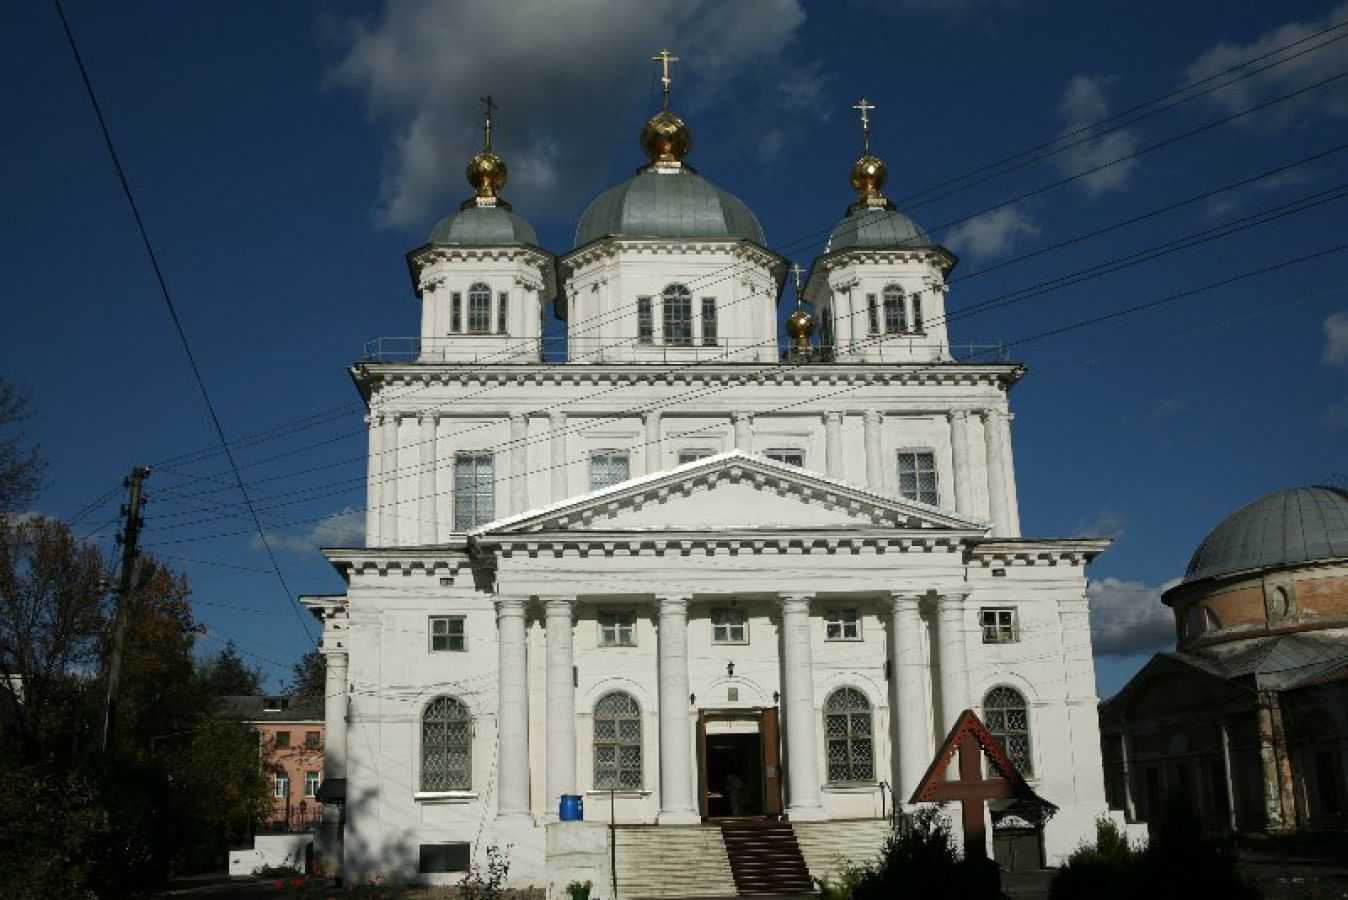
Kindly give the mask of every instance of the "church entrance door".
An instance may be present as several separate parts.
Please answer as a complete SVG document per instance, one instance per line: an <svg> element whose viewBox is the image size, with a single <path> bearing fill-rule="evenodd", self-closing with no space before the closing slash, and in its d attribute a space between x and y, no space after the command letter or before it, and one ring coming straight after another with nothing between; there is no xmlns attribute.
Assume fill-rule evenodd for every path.
<svg viewBox="0 0 1348 900"><path fill-rule="evenodd" d="M763 709L699 709L698 722L699 775L701 813L704 819L774 816L781 814L780 750L776 708Z"/></svg>

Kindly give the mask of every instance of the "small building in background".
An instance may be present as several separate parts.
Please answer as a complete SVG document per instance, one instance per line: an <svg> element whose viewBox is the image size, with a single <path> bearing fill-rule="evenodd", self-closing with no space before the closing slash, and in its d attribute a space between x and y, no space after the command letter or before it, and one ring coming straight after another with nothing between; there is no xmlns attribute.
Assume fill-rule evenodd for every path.
<svg viewBox="0 0 1348 900"><path fill-rule="evenodd" d="M268 771L274 799L274 810L269 824L272 831L309 831L317 824L321 805L316 798L323 775L324 708L323 698L302 699L276 695L222 697L218 715L248 723L259 733L261 763Z"/></svg>
<svg viewBox="0 0 1348 900"><path fill-rule="evenodd" d="M1183 580L1161 597L1176 616L1177 650L1156 655L1119 693L1101 706L1101 734L1107 795L1111 808L1125 810L1130 821L1156 822L1171 792L1181 792L1209 831L1237 832L1343 829L1348 826L1348 490L1320 485L1272 493L1232 513L1209 534L1193 554Z"/></svg>

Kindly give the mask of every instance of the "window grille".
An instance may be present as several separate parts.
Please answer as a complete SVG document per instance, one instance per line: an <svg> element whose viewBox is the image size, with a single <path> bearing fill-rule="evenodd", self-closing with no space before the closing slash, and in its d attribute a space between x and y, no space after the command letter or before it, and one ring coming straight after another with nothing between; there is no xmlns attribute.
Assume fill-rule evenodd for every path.
<svg viewBox="0 0 1348 900"><path fill-rule="evenodd" d="M1032 777L1033 771L1027 703L1023 695L1012 687L1000 686L989 691L983 701L984 713L983 720L988 730L1001 744L1011 762L1023 777Z"/></svg>
<svg viewBox="0 0 1348 900"><path fill-rule="evenodd" d="M462 297L461 293L456 291L451 294L451 316L450 329L451 333L461 333L462 313Z"/></svg>
<svg viewBox="0 0 1348 900"><path fill-rule="evenodd" d="M724 608L725 609L714 609L711 614L713 643L736 644L742 644L747 643L747 622L744 610Z"/></svg>
<svg viewBox="0 0 1348 900"><path fill-rule="evenodd" d="M454 480L454 527L456 531L465 531L490 521L494 518L494 458L490 452L475 452L459 451L455 457Z"/></svg>
<svg viewBox="0 0 1348 900"><path fill-rule="evenodd" d="M906 330L905 325L904 296L902 291L897 285L890 285L883 290L883 299L885 319L885 333L890 334L897 334Z"/></svg>
<svg viewBox="0 0 1348 900"><path fill-rule="evenodd" d="M803 450L795 448L775 448L766 450L765 456L770 459L791 465L803 468L805 455Z"/></svg>
<svg viewBox="0 0 1348 900"><path fill-rule="evenodd" d="M920 333L924 332L924 318L922 306L922 293L916 292L911 295L912 299L912 331Z"/></svg>
<svg viewBox="0 0 1348 900"><path fill-rule="evenodd" d="M435 616L429 618L430 650L434 652L453 651L457 652L466 650L465 620L464 616Z"/></svg>
<svg viewBox="0 0 1348 900"><path fill-rule="evenodd" d="M629 611L622 612L601 612L598 616L600 636L600 646L635 646L635 615Z"/></svg>
<svg viewBox="0 0 1348 900"><path fill-rule="evenodd" d="M702 297L701 305L702 345L707 346L716 346L718 342L716 298Z"/></svg>
<svg viewBox="0 0 1348 900"><path fill-rule="evenodd" d="M824 714L828 764L828 782L833 783L861 783L874 781L874 763L871 707L865 696L856 688L842 687L830 694L825 703Z"/></svg>
<svg viewBox="0 0 1348 900"><path fill-rule="evenodd" d="M871 335L879 335L879 322L876 294L866 294L867 303L868 333Z"/></svg>
<svg viewBox="0 0 1348 900"><path fill-rule="evenodd" d="M626 481L630 476L630 460L627 451L609 450L601 450L590 453L590 489L596 490Z"/></svg>
<svg viewBox="0 0 1348 900"><path fill-rule="evenodd" d="M595 707L594 720L594 784L597 789L640 790L643 784L642 769L642 725L640 708L634 698L624 692L611 692L600 698Z"/></svg>
<svg viewBox="0 0 1348 900"><path fill-rule="evenodd" d="M649 345L653 343L653 325L652 298L648 296L642 296L637 299L637 336L638 344Z"/></svg>
<svg viewBox="0 0 1348 900"><path fill-rule="evenodd" d="M979 610L979 617L982 634L982 642L986 644L1007 643L1016 642L1017 638L1015 623L1015 608L984 608Z"/></svg>
<svg viewBox="0 0 1348 900"><path fill-rule="evenodd" d="M471 717L466 706L456 698L441 695L427 706L422 718L422 756L421 791L442 792L456 790L471 791Z"/></svg>
<svg viewBox="0 0 1348 900"><path fill-rule="evenodd" d="M508 330L508 312L509 294L505 292L498 293L497 306L497 327L496 329L498 334L506 334Z"/></svg>
<svg viewBox="0 0 1348 900"><path fill-rule="evenodd" d="M672 346L692 346L692 299L690 291L684 285L672 284L664 289L662 296L663 328L664 342Z"/></svg>
<svg viewBox="0 0 1348 900"><path fill-rule="evenodd" d="M905 450L898 453L899 495L907 499L914 500L936 506L939 501L934 452L929 450Z"/></svg>
<svg viewBox="0 0 1348 900"><path fill-rule="evenodd" d="M830 609L826 614L826 640L853 641L861 639L860 620L857 609L853 608Z"/></svg>
<svg viewBox="0 0 1348 900"><path fill-rule="evenodd" d="M489 287L485 284L477 283L471 286L468 293L468 325L467 329L470 334L485 334L490 332L491 314L491 296Z"/></svg>

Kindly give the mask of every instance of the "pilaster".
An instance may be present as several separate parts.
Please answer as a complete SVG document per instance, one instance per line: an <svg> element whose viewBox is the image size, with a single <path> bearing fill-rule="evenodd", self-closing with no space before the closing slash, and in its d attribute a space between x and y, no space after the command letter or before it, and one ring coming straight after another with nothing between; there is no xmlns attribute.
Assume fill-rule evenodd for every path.
<svg viewBox="0 0 1348 900"><path fill-rule="evenodd" d="M950 427L950 439L952 451L952 469L956 511L965 515L973 515L973 494L971 481L968 413L963 410L952 410L947 415Z"/></svg>
<svg viewBox="0 0 1348 900"><path fill-rule="evenodd" d="M869 489L876 493L885 493L885 481L883 464L882 433L883 415L878 410L868 409L863 414L866 467L866 482Z"/></svg>
<svg viewBox="0 0 1348 900"><path fill-rule="evenodd" d="M576 793L576 740L573 631L574 597L566 596L544 597L547 657L546 676L546 719L547 741L546 755L547 795L546 815L553 818L557 815L561 795Z"/></svg>
<svg viewBox="0 0 1348 900"><path fill-rule="evenodd" d="M381 475L380 534L381 546L397 546L401 543L398 526L399 512L399 493L398 489L399 469L398 439L399 421L396 413L389 412L380 416L382 433L381 450L382 456L380 469Z"/></svg>
<svg viewBox="0 0 1348 900"><path fill-rule="evenodd" d="M567 422L566 413L554 409L549 415L551 460L550 461L552 502L558 502L568 497L567 480L566 439L565 429Z"/></svg>
<svg viewBox="0 0 1348 900"><path fill-rule="evenodd" d="M381 502L382 430L382 417L373 411L363 417L368 429L367 492L365 516L365 547L381 547L380 528Z"/></svg>
<svg viewBox="0 0 1348 900"><path fill-rule="evenodd" d="M528 417L521 413L515 413L510 415L510 469L509 476L511 480L509 514L518 514L529 510L528 489Z"/></svg>
<svg viewBox="0 0 1348 900"><path fill-rule="evenodd" d="M752 425L753 418L751 412L737 411L731 414L734 430L734 441L736 449L746 452L753 452Z"/></svg>
<svg viewBox="0 0 1348 900"><path fill-rule="evenodd" d="M829 477L841 480L845 478L843 447L841 435L843 417L841 412L835 411L830 411L824 414L825 428L826 469Z"/></svg>
<svg viewBox="0 0 1348 900"><path fill-rule="evenodd" d="M417 524L418 544L431 546L437 542L437 521L436 517L438 493L436 482L437 463L436 444L436 430L438 417L433 410L423 410L418 414L419 429L419 466L417 512Z"/></svg>
<svg viewBox="0 0 1348 900"><path fill-rule="evenodd" d="M990 409L981 412L984 428L990 516L993 524L993 535L999 537L1012 537L1006 477L1006 455L1004 413Z"/></svg>
<svg viewBox="0 0 1348 900"><path fill-rule="evenodd" d="M648 410L642 415L645 429L645 474L650 474L661 470L663 466L661 427L661 413L657 410Z"/></svg>

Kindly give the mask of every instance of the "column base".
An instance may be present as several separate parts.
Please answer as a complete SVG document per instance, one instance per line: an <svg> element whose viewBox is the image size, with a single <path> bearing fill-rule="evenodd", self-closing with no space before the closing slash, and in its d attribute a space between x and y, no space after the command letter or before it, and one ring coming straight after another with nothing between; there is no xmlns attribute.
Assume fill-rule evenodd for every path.
<svg viewBox="0 0 1348 900"><path fill-rule="evenodd" d="M657 825L697 825L702 823L702 817L695 811L689 811L661 810L657 816Z"/></svg>
<svg viewBox="0 0 1348 900"><path fill-rule="evenodd" d="M816 805L814 806L787 806L786 816L789 821L798 822L825 821L829 818L822 806Z"/></svg>

